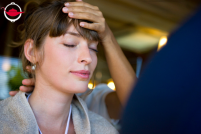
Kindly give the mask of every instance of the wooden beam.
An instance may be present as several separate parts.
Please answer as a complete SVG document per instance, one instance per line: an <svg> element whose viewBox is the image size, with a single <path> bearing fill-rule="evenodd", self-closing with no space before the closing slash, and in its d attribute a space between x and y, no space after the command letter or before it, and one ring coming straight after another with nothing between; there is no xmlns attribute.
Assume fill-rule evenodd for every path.
<svg viewBox="0 0 201 134"><path fill-rule="evenodd" d="M133 8L129 8L118 3L112 2L108 0L107 1L99 0L84 0L87 2L93 5L94 5L98 6L103 13L105 15L108 17L114 18L114 19L123 21L126 23L131 23L148 27L150 27L158 29L165 31L170 31L174 28L176 24L170 20L164 19L162 18L146 12L145 11Z"/></svg>

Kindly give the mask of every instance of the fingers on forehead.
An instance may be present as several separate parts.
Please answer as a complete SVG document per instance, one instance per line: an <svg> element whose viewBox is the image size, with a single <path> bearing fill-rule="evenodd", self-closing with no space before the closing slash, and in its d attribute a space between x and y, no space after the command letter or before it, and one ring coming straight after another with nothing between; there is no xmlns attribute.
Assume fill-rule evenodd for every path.
<svg viewBox="0 0 201 134"><path fill-rule="evenodd" d="M95 14L96 13L93 9L89 8L87 8L79 6L75 6L73 7L69 7L68 11L69 9L69 12L83 12Z"/></svg>
<svg viewBox="0 0 201 134"><path fill-rule="evenodd" d="M81 1L76 1L78 2L66 2L65 5L68 3L69 5L67 6L79 6L88 7L93 9L97 9L97 7L89 4Z"/></svg>
<svg viewBox="0 0 201 134"><path fill-rule="evenodd" d="M79 12L81 13L76 13L74 14L74 18L82 19L87 20L94 22L98 22L99 21L99 17L93 14L89 14L83 13Z"/></svg>

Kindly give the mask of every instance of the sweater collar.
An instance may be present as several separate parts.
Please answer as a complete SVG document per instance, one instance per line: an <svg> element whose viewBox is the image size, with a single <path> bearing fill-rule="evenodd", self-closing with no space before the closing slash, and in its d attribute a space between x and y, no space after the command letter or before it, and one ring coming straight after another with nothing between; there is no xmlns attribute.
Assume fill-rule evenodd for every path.
<svg viewBox="0 0 201 134"><path fill-rule="evenodd" d="M72 101L71 106L72 104L72 116L74 127L76 134L89 134L91 133L91 129L90 122L88 114L88 109L85 102L79 97L75 94ZM18 95L16 95L16 98L19 94L19 97L23 97L23 102L24 100L26 104L29 104L26 99L25 93L27 95L30 93L26 93L19 91ZM30 105L25 105L30 107L28 107L28 108L32 116L33 119L34 116L32 115L34 115L32 110L31 109ZM35 120L35 123L36 121L35 117L33 120Z"/></svg>
<svg viewBox="0 0 201 134"><path fill-rule="evenodd" d="M89 134L91 133L91 129L90 122L88 114L88 109L85 102L79 97L76 95L74 95L72 102L72 117L73 121L76 134Z"/></svg>

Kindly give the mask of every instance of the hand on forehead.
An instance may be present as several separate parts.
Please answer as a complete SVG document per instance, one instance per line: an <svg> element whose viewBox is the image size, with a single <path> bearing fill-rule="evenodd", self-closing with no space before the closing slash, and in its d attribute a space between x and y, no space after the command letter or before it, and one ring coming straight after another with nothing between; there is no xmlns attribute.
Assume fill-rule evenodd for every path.
<svg viewBox="0 0 201 134"><path fill-rule="evenodd" d="M108 32L109 34L109 29L106 25L105 18L104 18L102 13L97 6L92 5L87 3L80 0L78 2L78 0L75 2L67 2L63 5L66 6L62 8L62 10L64 13L68 13L68 16L71 18L77 19L90 21L92 23L84 22L80 22L80 24L79 25L84 28L96 31L97 33L98 31L99 37L102 39L100 40L104 40L107 34Z"/></svg>

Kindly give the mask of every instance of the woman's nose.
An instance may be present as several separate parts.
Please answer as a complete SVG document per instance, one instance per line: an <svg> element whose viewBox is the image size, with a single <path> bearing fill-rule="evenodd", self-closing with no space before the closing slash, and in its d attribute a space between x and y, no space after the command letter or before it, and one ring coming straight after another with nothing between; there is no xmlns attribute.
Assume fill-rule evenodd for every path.
<svg viewBox="0 0 201 134"><path fill-rule="evenodd" d="M81 47L80 48L78 60L79 64L80 63L90 64L92 61L91 55L90 52L90 48L89 50L88 45L85 45Z"/></svg>

